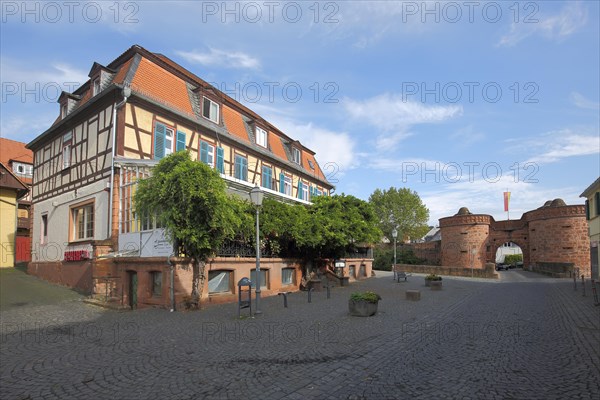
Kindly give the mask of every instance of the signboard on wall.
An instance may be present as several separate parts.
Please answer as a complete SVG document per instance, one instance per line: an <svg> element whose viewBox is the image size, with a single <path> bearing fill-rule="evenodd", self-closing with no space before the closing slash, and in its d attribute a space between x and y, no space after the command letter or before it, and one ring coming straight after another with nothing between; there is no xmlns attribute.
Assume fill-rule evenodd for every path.
<svg viewBox="0 0 600 400"><path fill-rule="evenodd" d="M156 230L128 233L121 233L119 236L119 252L121 253L136 252L141 257L167 257L171 255L172 251L172 245L165 235L165 230L161 228Z"/></svg>

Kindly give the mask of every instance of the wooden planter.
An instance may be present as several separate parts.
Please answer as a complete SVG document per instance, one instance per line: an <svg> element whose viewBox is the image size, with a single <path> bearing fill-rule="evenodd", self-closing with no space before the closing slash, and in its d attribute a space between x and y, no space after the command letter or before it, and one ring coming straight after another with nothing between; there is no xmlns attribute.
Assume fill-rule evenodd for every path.
<svg viewBox="0 0 600 400"><path fill-rule="evenodd" d="M367 301L361 300L356 301L349 299L349 311L352 316L368 317L376 314L378 307L378 303L372 303Z"/></svg>

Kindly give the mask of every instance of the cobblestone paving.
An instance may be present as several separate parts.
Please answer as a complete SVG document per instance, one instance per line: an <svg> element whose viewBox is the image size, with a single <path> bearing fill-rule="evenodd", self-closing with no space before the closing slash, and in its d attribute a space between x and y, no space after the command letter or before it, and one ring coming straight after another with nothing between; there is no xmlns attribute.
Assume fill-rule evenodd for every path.
<svg viewBox="0 0 600 400"><path fill-rule="evenodd" d="M289 308L285 309L281 296L263 299L263 316L238 320L236 304L214 305L200 312L174 312L153 309L128 312L105 310L73 300L46 306L26 306L1 312L0 399L195 399L308 399L600 399L600 307L594 307L591 297L573 290L572 281L543 278L520 271L505 271L499 281L444 277L442 292L423 287L423 276L413 275L408 282L394 283L390 273L379 273L377 277L342 288L333 289L328 300L325 291L313 293L312 303L307 303L307 292L289 295ZM369 318L349 317L346 304L351 291L374 290L383 296L377 315ZM405 301L406 289L422 290L420 302Z"/></svg>

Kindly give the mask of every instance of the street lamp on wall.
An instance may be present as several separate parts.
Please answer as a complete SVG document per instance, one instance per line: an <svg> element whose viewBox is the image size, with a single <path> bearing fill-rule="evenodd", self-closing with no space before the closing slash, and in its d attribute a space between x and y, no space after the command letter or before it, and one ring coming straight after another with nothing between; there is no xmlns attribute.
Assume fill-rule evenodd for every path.
<svg viewBox="0 0 600 400"><path fill-rule="evenodd" d="M392 232L392 236L394 240L394 261L392 269L393 269L393 273L394 281L396 278L396 272L395 268L397 259L396 248L396 241L398 234L398 232L396 228L394 228Z"/></svg>
<svg viewBox="0 0 600 400"><path fill-rule="evenodd" d="M256 264L255 271L256 279L255 277L256 309L255 314L261 314L260 305L261 284L260 267L260 260L261 252L260 254L259 221L259 211L263 201L264 196L264 192L256 185L250 192L250 198L252 203L256 208Z"/></svg>

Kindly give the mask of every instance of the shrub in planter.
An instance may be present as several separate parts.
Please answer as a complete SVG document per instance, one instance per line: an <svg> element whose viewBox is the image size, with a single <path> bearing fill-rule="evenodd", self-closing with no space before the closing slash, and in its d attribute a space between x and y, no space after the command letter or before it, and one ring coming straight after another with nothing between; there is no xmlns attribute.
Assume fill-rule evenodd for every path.
<svg viewBox="0 0 600 400"><path fill-rule="evenodd" d="M433 281L442 281L442 277L438 275L434 274L430 274L426 276L425 277L425 286L430 286L430 283Z"/></svg>
<svg viewBox="0 0 600 400"><path fill-rule="evenodd" d="M351 315L356 316L361 316L365 317L374 315L377 311L378 303L381 298L378 294L373 292L368 291L366 292L358 292L351 294L349 301L349 311Z"/></svg>

